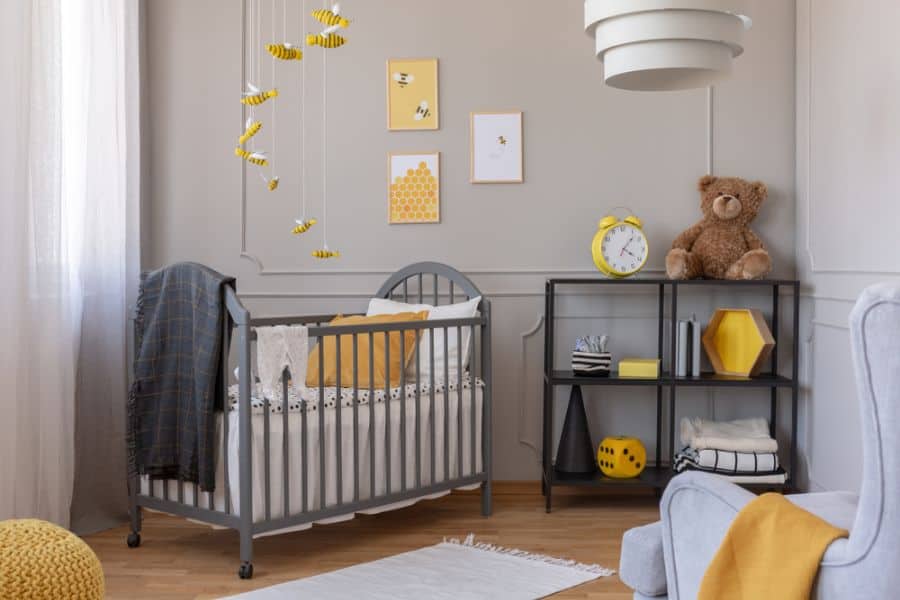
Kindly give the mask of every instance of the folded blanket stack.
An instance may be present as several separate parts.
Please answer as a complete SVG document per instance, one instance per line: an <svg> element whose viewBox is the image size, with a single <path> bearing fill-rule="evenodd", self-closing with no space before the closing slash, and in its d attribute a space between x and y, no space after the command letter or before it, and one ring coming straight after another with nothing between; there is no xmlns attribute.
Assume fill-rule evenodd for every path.
<svg viewBox="0 0 900 600"><path fill-rule="evenodd" d="M747 484L780 484L785 482L787 475L779 465L777 441L770 436L768 422L762 418L720 422L704 420L699 418L684 418L681 422L681 439L684 449L676 455L673 466L675 471L698 470L717 474L736 483Z"/></svg>
<svg viewBox="0 0 900 600"><path fill-rule="evenodd" d="M572 360L571 364L573 372L577 375L608 376L611 368L611 354L607 349L608 336L589 336L579 337L576 341L575 347L572 353Z"/></svg>

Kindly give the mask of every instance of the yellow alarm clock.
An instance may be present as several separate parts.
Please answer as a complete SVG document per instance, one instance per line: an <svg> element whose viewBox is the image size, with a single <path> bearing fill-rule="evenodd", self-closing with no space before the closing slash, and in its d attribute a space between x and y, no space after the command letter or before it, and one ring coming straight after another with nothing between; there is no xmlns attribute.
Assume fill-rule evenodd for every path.
<svg viewBox="0 0 900 600"><path fill-rule="evenodd" d="M598 231L593 239L591 247L593 260L598 270L610 277L617 278L625 278L638 272L646 263L649 253L649 247L647 239L642 229L642 221L631 213L623 219L611 215L603 217L599 222Z"/></svg>

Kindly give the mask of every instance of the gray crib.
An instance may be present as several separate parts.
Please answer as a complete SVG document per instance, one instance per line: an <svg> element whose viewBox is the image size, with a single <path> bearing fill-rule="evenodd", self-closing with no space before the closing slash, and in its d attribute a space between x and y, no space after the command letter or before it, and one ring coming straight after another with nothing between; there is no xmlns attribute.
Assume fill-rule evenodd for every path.
<svg viewBox="0 0 900 600"><path fill-rule="evenodd" d="M368 510L480 483L482 515L491 515L491 303L482 297L478 316L468 318L343 326L327 325L334 315L253 318L229 287L225 299L223 368L227 373L233 333L237 335L238 389L234 414L225 385L218 451L216 494L199 491L197 484L171 480L147 480L137 477L129 480L131 531L127 540L129 548L140 546L142 507L238 530L240 538L240 578L253 577L253 536L306 525L324 519ZM281 411L272 414L269 398L251 398L251 345L255 339L254 326L307 324L311 351L319 353L319 388L315 400L294 399L299 415L291 418L287 369L282 376ZM447 265L425 261L405 267L387 279L375 296L406 302L451 304L483 295L467 277ZM435 366L435 335L428 336L431 348L421 349L430 360L429 378L420 380L420 342L414 352L415 381L409 381L405 368L400 370L399 402L392 402L391 376L386 372L384 391L372 388L372 335L399 332L401 358L406 355L404 331L416 331L417 341L424 330L443 331L444 360ZM326 427L326 395L322 342L328 337L334 337L337 363L336 402ZM456 381L450 381L447 346L450 332L460 345L468 328L469 383L464 382L462 351L456 353ZM369 388L359 388L357 344L362 335L369 337ZM353 340L353 381L341 381L341 338ZM351 468L347 470L341 419L352 418L352 452ZM254 427L262 427L262 472L253 473L254 463L259 468L260 455L254 460ZM254 475L261 484L263 507L254 509ZM239 511L232 500L230 471L237 474ZM299 421L299 462L290 427L291 421ZM229 438L237 440L237 465L229 464ZM302 498L291 497L291 479L300 477ZM375 468L377 451L386 456L381 473ZM391 472L393 457L399 451L400 474ZM309 433L317 426L317 447L310 448ZM390 369L390 343L385 343L385 369ZM319 471L315 487L308 484L314 469ZM384 393L376 420L376 394ZM271 441L271 429L279 427L281 435ZM327 437L337 455L328 457ZM409 402L415 410L413 419L407 414ZM375 422L383 422L383 433L378 431ZM443 381L443 393L435 397ZM349 404L342 404L342 392Z"/></svg>

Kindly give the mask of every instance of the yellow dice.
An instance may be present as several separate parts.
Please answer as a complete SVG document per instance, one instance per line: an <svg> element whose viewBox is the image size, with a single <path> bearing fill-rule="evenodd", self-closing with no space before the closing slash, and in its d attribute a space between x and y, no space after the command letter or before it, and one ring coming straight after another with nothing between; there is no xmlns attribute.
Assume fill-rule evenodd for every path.
<svg viewBox="0 0 900 600"><path fill-rule="evenodd" d="M621 479L637 477L646 467L646 449L638 438L618 436L604 438L598 449L597 460L602 473L608 477Z"/></svg>

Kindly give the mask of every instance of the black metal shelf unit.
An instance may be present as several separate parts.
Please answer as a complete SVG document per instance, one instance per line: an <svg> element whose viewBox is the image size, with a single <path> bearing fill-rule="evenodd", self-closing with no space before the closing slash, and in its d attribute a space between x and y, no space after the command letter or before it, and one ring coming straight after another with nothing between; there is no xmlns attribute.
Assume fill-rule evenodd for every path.
<svg viewBox="0 0 900 600"><path fill-rule="evenodd" d="M772 279L747 281L703 280L676 281L660 278L635 278L619 280L597 277L593 278L552 278L545 282L545 317L542 485L548 513L552 503L552 487L557 486L618 487L645 486L661 491L673 476L670 465L675 453L675 410L678 387L721 387L768 388L770 392L770 429L774 437L777 425L778 393L780 389L789 389L791 394L791 430L788 477L792 476L797 462L797 435L799 338L799 282L795 280ZM660 361L662 371L658 378L621 378L615 372L606 377L588 377L575 375L571 370L557 370L554 365L555 347L555 304L557 287L593 285L622 287L641 286L656 286L658 299L658 326L657 357ZM598 471L590 476L574 475L557 471L553 463L553 418L554 386L647 386L656 388L656 439L655 464L647 467L639 478L625 480L608 478ZM714 373L703 373L698 377L676 377L662 368L675 362L679 287L714 286L738 288L771 287L771 328L776 344L771 356L769 371L750 378L721 376ZM790 376L780 374L779 357L783 350L778 342L781 292L788 288L792 296L792 363ZM669 390L668 424L669 432L668 465L662 461L663 394L664 388ZM667 357L664 347L665 305L667 297L670 303L671 346ZM791 482L789 478L783 485L765 484L767 488L790 489Z"/></svg>

